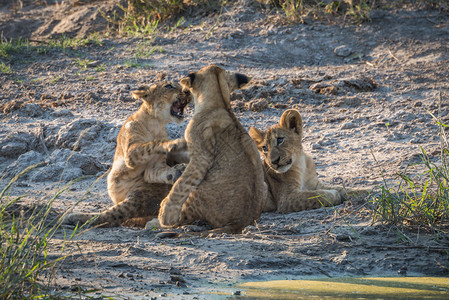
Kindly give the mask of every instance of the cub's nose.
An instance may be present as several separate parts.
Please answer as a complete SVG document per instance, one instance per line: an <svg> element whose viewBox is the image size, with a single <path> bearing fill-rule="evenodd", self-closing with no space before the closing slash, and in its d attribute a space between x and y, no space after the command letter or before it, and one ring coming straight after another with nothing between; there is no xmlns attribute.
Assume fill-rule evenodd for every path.
<svg viewBox="0 0 449 300"><path fill-rule="evenodd" d="M272 164L276 165L279 164L280 160L280 157L275 158L277 159L272 160Z"/></svg>

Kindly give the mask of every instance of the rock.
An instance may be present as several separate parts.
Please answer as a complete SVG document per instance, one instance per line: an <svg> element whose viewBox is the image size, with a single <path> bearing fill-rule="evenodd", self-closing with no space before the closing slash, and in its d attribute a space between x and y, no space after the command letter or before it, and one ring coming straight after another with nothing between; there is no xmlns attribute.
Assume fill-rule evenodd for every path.
<svg viewBox="0 0 449 300"><path fill-rule="evenodd" d="M19 109L18 112L22 115L28 116L31 117L35 117L42 116L45 112L39 105L34 103L29 103L31 104L26 104Z"/></svg>
<svg viewBox="0 0 449 300"><path fill-rule="evenodd" d="M60 128L56 138L56 147L61 147L73 149L81 149L84 147L89 145L94 142L99 132L103 127L101 123L94 119L78 119Z"/></svg>
<svg viewBox="0 0 449 300"><path fill-rule="evenodd" d="M66 163L59 162L59 163L49 165L32 171L29 176L30 180L34 182L51 181L57 182L58 181L69 181L83 176L83 171L79 168L67 166Z"/></svg>
<svg viewBox="0 0 449 300"><path fill-rule="evenodd" d="M334 53L338 56L342 57L346 57L350 55L352 52L352 48L349 47L345 45L340 45L342 46L339 46L334 49Z"/></svg>
<svg viewBox="0 0 449 300"><path fill-rule="evenodd" d="M27 152L19 156L17 160L11 164L5 169L6 175L6 176L11 177L15 176L25 169L30 166L35 165L44 161L44 156L38 152L32 150L32 151Z"/></svg>
<svg viewBox="0 0 449 300"><path fill-rule="evenodd" d="M5 137L0 137L0 156L5 156L10 158L14 158L19 156L27 152L33 148L33 144L35 143L36 137L32 134L25 132L16 132L9 135Z"/></svg>
<svg viewBox="0 0 449 300"><path fill-rule="evenodd" d="M96 175L99 171L104 171L108 168L97 161L94 157L67 149L57 149L51 153L50 158L50 164L59 163L63 163L67 164L70 168L78 168L82 170L82 174L87 175Z"/></svg>

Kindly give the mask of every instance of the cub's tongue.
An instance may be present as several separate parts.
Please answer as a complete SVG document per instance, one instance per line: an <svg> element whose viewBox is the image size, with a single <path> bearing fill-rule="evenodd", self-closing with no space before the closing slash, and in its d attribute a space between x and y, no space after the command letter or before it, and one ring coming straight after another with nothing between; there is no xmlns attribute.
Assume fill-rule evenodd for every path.
<svg viewBox="0 0 449 300"><path fill-rule="evenodd" d="M173 104L172 107L172 111L177 114L178 114L180 110L179 107L179 103L177 102Z"/></svg>

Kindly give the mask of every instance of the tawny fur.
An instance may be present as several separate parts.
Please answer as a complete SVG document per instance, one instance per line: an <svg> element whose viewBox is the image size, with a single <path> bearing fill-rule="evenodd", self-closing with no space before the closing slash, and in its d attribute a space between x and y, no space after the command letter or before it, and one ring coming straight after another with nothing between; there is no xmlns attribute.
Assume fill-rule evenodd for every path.
<svg viewBox="0 0 449 300"><path fill-rule="evenodd" d="M290 109L285 111L281 117L279 124L275 125L264 131L251 127L249 133L256 144L260 153L263 158L263 164L266 181L268 185L268 193L266 205L263 211L276 211L282 213L294 212L311 209L315 209L324 206L331 206L339 204L350 194L359 195L367 194L366 190L347 190L340 186L325 185L318 179L314 162L311 157L305 154L303 150L302 141L303 124L301 114L296 110Z"/></svg>
<svg viewBox="0 0 449 300"><path fill-rule="evenodd" d="M112 168L107 178L108 190L109 195L115 205L102 213L75 213L66 216L63 222L69 224L84 223L96 216L98 216L90 225L116 226L132 218L137 218L131 224L144 226L147 220L157 217L161 200L167 195L173 184L186 166L181 164L171 166L167 163L168 159L171 164L188 162L188 156L185 139L169 140L165 127L166 123L173 122L179 123L182 119L182 110L189 101L189 96L182 92L179 84L161 83L150 87L144 86L132 92L133 98L142 99L143 103L138 111L128 118L118 134L116 151ZM179 114L178 116L172 115L173 105Z"/></svg>
<svg viewBox="0 0 449 300"><path fill-rule="evenodd" d="M266 192L266 186L264 182L262 165L254 143L232 112L230 105L230 92L242 87L247 84L250 79L246 76L241 74L228 72L219 67L211 65L203 68L181 80L181 85L192 93L195 107L194 115L185 132L185 138L187 142L190 155L190 161L182 176L174 185L168 196L163 200L159 214L159 223L165 227L173 227L191 223L196 220L202 220L207 222L214 228L213 232L239 233L246 226L252 224L259 218L265 204Z"/></svg>

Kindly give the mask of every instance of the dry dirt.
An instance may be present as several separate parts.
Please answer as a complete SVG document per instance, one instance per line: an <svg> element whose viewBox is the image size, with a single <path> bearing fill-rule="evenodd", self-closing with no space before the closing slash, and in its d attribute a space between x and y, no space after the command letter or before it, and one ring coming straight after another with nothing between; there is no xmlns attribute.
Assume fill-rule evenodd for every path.
<svg viewBox="0 0 449 300"><path fill-rule="evenodd" d="M0 30L4 38L26 37L35 41L44 41L62 33L76 37L98 30L101 42L73 49L51 48L39 54L36 46L0 58L11 69L10 73L0 73L0 167L7 175L2 184L28 165L43 161L42 165L20 179L12 189L14 195L29 194L20 202L27 205L54 193L70 180L84 175L91 176L73 184L55 201L54 209L59 214L79 201L75 211L99 211L110 206L104 177L95 182L111 166L115 145L115 138L121 125L140 105L130 97L130 89L162 79L179 80L183 75L212 63L253 76L253 85L233 95L235 112L245 127L265 128L277 122L284 109L294 107L300 110L305 121L304 146L315 159L320 178L326 182L343 184L349 187L371 187L375 195L384 179L393 187L398 181L396 174L403 171L418 172L411 165L418 162L421 147L436 161L441 150L438 129L430 114L439 115L444 122L449 123L449 16L443 12L429 10L372 11L372 21L361 25L316 21L303 24L286 24L277 14L249 1L224 8L220 15L187 17L182 25L172 30L159 32L154 39L113 37L106 34L107 25L97 11L100 6L105 12L114 9L113 1L78 1L46 1L47 5L29 1L15 13L9 1L0 1ZM173 239L162 237L159 232L132 228L93 229L77 237L65 247L73 250L57 274L57 291L84 294L92 288L99 289L88 296L110 295L114 297L147 298L165 296L169 298L202 299L217 291L230 295L239 290L236 284L248 281L318 277L426 275L448 276L449 239L444 235L438 240L422 230L406 231L403 237L394 230L371 222L370 200L349 202L334 208L287 214L264 213L256 226L247 227L242 234ZM51 243L51 256L59 256L65 228L59 231ZM182 126L168 125L171 137L180 137L193 111L190 107L189 116Z"/></svg>

